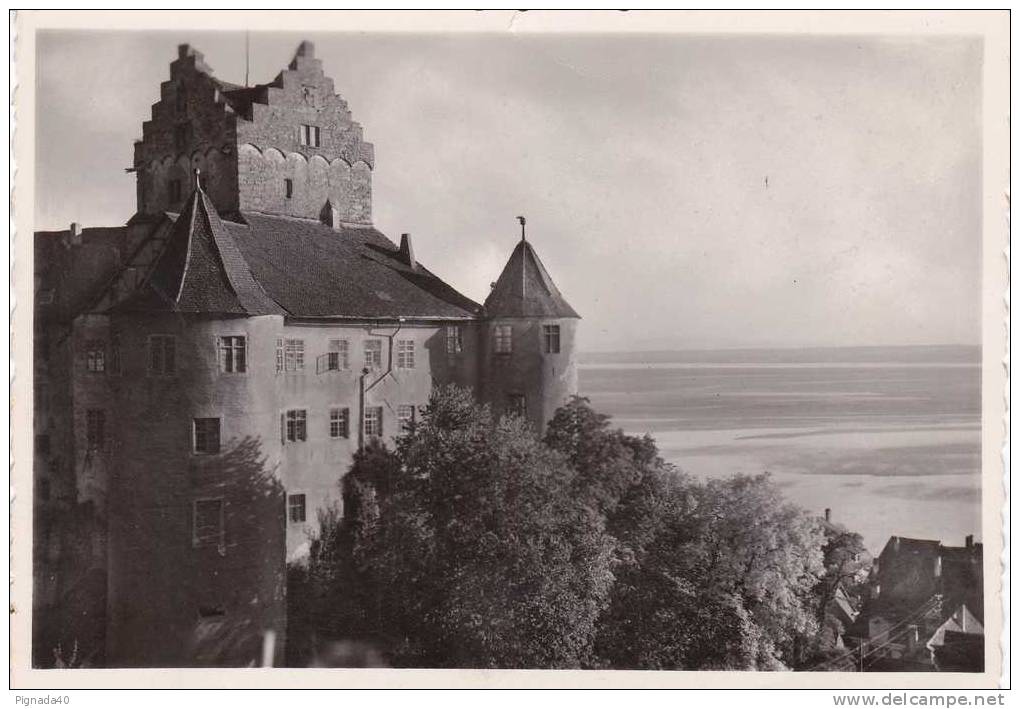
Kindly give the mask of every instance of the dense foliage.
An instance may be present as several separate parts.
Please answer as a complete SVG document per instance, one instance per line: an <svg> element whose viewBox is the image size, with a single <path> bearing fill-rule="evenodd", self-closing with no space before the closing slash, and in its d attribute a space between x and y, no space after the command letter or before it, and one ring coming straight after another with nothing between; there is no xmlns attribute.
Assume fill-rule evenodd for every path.
<svg viewBox="0 0 1020 709"><path fill-rule="evenodd" d="M419 423L399 439L393 452L376 443L359 453L343 481L344 513L323 514L307 565L293 570L291 628L303 636L371 642L396 666L459 667L600 667L666 669L767 669L799 665L825 619L824 608L842 559L819 521L786 502L766 474L700 482L662 461L652 438L625 435L578 397L557 411L541 441L517 416L495 417L465 390L437 389Z"/></svg>

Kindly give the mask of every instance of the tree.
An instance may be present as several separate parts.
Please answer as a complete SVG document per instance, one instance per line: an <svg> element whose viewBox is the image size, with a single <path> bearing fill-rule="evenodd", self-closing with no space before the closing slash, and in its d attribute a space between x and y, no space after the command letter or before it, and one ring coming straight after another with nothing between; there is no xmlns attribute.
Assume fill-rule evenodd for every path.
<svg viewBox="0 0 1020 709"><path fill-rule="evenodd" d="M797 664L802 667L811 667L845 651L839 641L844 631L844 615L834 612L836 602L846 602L855 610L860 610L863 600L862 595L873 560L865 547L861 535L841 525L823 521L824 544L822 548L824 572L814 588L812 604L818 630L817 635L806 642ZM837 599L842 594L844 601Z"/></svg>
<svg viewBox="0 0 1020 709"><path fill-rule="evenodd" d="M822 572L822 534L818 520L786 501L767 473L755 476L737 475L727 479L708 481L698 492L699 539L693 546L703 564L704 584L708 592L729 594L738 600L759 632L756 638L755 665L762 670L793 662L797 642L815 632L816 626L812 608L812 592Z"/></svg>
<svg viewBox="0 0 1020 709"><path fill-rule="evenodd" d="M342 534L335 545L320 535L320 549L336 548L339 558L322 562L329 569L341 569L355 580L344 582L366 591L341 597L342 584L333 584L332 604L352 603L359 608L346 614L351 629L372 629L388 649L389 659L398 666L463 667L580 667L592 663L596 620L606 601L612 580L609 566L612 547L598 513L578 502L573 493L574 473L561 455L544 447L520 418L505 417L495 422L487 408L478 406L469 391L450 387L436 390L419 424L399 439L394 454L381 449L359 457L345 481L345 506L358 521L339 523Z"/></svg>
<svg viewBox="0 0 1020 709"><path fill-rule="evenodd" d="M586 399L577 396L558 410L547 428L545 443L564 454L576 471L575 493L605 516L607 529L615 538L614 583L610 605L599 621L598 647L602 662L607 666L658 669L768 669L793 660L798 640L815 631L811 592L821 572L821 533L813 519L785 501L768 476L740 476L703 483L695 481L663 461L651 437L634 437L610 428L608 417L594 411Z"/></svg>

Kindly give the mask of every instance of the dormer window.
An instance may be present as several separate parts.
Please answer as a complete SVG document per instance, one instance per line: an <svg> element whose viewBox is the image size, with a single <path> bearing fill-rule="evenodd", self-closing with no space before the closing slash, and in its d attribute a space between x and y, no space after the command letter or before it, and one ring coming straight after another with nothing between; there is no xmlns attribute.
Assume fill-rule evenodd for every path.
<svg viewBox="0 0 1020 709"><path fill-rule="evenodd" d="M306 125L301 125L299 128L299 134L300 144L303 146L316 147L320 147L320 128L316 126Z"/></svg>

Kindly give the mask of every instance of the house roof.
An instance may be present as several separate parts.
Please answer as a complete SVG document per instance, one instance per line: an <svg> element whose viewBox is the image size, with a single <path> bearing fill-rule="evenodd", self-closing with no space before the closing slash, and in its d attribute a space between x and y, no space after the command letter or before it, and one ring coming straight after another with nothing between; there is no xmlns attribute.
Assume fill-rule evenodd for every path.
<svg viewBox="0 0 1020 709"><path fill-rule="evenodd" d="M917 554L934 557L940 553L941 542L937 540L927 540L904 537L892 536L888 541L880 554L880 558L885 558L889 554Z"/></svg>
<svg viewBox="0 0 1020 709"><path fill-rule="evenodd" d="M493 287L484 304L485 315L489 317L534 317L579 318L578 314L566 301L553 282L530 242L522 238L512 253L499 278Z"/></svg>
<svg viewBox="0 0 1020 709"><path fill-rule="evenodd" d="M481 307L455 290L421 264L410 265L401 259L399 247L374 228L358 227L332 227L318 221L244 211L242 217L246 223L224 222L256 278L270 297L290 315L296 317L424 318L457 319L474 318Z"/></svg>
<svg viewBox="0 0 1020 709"><path fill-rule="evenodd" d="M221 220L204 191L197 189L174 225L162 254L140 289L115 309L129 311L161 311L239 315L282 314L300 318L395 318L466 319L475 317L481 308L419 264L410 265L401 256L399 247L373 228L332 227L317 221L249 212L242 213L243 223Z"/></svg>
<svg viewBox="0 0 1020 709"><path fill-rule="evenodd" d="M161 311L185 313L210 313L234 315L259 315L284 313L281 309L265 292L255 279L233 238L200 186L193 194L170 232L165 248L142 286L116 309L138 311Z"/></svg>
<svg viewBox="0 0 1020 709"><path fill-rule="evenodd" d="M977 635L984 635L983 626L965 604L961 606L939 626L927 641L926 646L931 649L944 644L947 632L963 633Z"/></svg>

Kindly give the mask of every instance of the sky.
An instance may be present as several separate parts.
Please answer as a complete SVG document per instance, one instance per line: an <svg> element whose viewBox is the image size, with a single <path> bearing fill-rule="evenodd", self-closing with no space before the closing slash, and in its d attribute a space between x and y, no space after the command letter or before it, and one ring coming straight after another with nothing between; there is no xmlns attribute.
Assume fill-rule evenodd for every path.
<svg viewBox="0 0 1020 709"><path fill-rule="evenodd" d="M417 258L467 296L482 302L520 236L515 216L526 215L530 240L565 297L583 317L579 338L582 350L624 350L980 343L981 159L981 44L979 39L690 35L315 34L253 33L250 39L250 83L269 81L288 64L300 40L308 38L375 149L373 207L376 226L390 237L412 232ZM222 80L244 83L243 33L61 32L40 33L37 52L36 228L122 225L134 212L134 177L124 172L180 42L194 45Z"/></svg>

